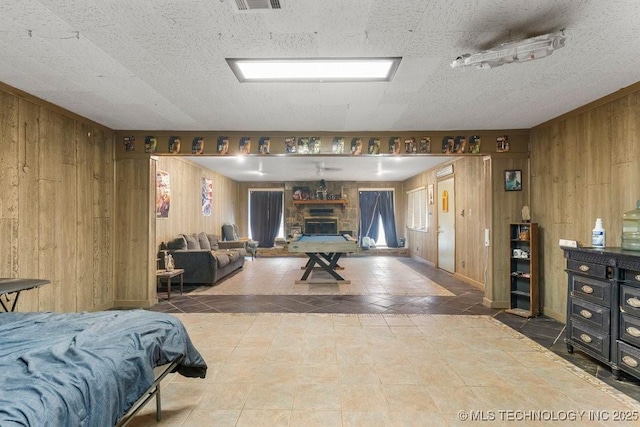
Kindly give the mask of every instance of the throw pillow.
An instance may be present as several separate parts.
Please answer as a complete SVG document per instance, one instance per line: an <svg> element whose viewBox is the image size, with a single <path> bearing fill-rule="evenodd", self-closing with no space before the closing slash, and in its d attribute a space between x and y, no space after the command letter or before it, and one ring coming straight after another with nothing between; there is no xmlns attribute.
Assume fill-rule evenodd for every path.
<svg viewBox="0 0 640 427"><path fill-rule="evenodd" d="M183 233L183 237L185 238L188 250L199 249L200 249L200 247L198 239L195 235L184 235Z"/></svg>
<svg viewBox="0 0 640 427"><path fill-rule="evenodd" d="M200 232L197 236L200 248L201 249L211 250L211 246L209 240L205 232Z"/></svg>
<svg viewBox="0 0 640 427"><path fill-rule="evenodd" d="M168 242L167 245L168 249L173 250L183 250L187 249L187 243L183 236L180 236Z"/></svg>
<svg viewBox="0 0 640 427"><path fill-rule="evenodd" d="M209 234L207 234L207 237L209 241L210 247L213 251L214 250L218 249L218 241L220 240L220 236Z"/></svg>

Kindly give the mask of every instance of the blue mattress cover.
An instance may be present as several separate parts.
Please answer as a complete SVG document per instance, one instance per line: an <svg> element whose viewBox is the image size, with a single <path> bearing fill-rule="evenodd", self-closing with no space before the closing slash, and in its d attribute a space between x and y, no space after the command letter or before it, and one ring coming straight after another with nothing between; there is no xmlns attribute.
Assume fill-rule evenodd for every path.
<svg viewBox="0 0 640 427"><path fill-rule="evenodd" d="M205 378L207 365L192 343L182 323L172 315L141 310L128 310L88 313L0 313L0 426L26 425L33 426L113 426L154 382L154 368L184 357L177 370L181 375Z"/></svg>

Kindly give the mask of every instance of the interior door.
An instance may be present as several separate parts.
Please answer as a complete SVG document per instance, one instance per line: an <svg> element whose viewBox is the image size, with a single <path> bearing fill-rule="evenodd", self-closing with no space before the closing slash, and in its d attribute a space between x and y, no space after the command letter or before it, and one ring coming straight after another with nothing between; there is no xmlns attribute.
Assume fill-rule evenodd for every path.
<svg viewBox="0 0 640 427"><path fill-rule="evenodd" d="M438 267L451 273L455 273L455 208L454 185L454 178L453 177L437 182L438 206L438 224L437 228L438 238L438 259L437 263Z"/></svg>

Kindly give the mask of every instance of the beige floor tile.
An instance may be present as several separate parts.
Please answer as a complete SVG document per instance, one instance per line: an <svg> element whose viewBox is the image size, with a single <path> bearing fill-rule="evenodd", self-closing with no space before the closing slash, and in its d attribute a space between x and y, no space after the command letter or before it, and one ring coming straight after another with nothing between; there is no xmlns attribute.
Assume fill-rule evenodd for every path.
<svg viewBox="0 0 640 427"><path fill-rule="evenodd" d="M465 384L455 371L445 363L429 365L423 364L415 368L417 374L421 379L423 384L430 386L448 386L463 387Z"/></svg>
<svg viewBox="0 0 640 427"><path fill-rule="evenodd" d="M195 405L194 410L240 410L242 409L253 386L251 383L220 383L218 384L209 384L199 402Z"/></svg>
<svg viewBox="0 0 640 427"><path fill-rule="evenodd" d="M220 427L232 427L236 426L241 410L222 410L218 409L214 410L200 409L196 409L189 414L183 425L191 427L209 427L213 426Z"/></svg>
<svg viewBox="0 0 640 427"><path fill-rule="evenodd" d="M323 410L312 411L294 410L291 414L289 427L331 427L335 426L337 427L342 426L342 412L337 410L333 411Z"/></svg>
<svg viewBox="0 0 640 427"><path fill-rule="evenodd" d="M392 414L387 411L383 412L377 411L373 412L365 411L342 411L342 427L387 427L392 426Z"/></svg>
<svg viewBox="0 0 640 427"><path fill-rule="evenodd" d="M409 412L416 411L437 412L438 408L431 396L426 386L418 385L402 385L396 384L388 385L384 384L383 389L387 399L388 405L390 411L404 411Z"/></svg>
<svg viewBox="0 0 640 427"><path fill-rule="evenodd" d="M254 386L251 390L244 405L244 409L252 410L263 409L282 409L291 410L293 407L293 401L297 385L294 383L283 383L273 382Z"/></svg>
<svg viewBox="0 0 640 427"><path fill-rule="evenodd" d="M291 415L291 411L287 410L243 410L240 414L237 422L236 427L285 427L289 426L289 422Z"/></svg>
<svg viewBox="0 0 640 427"><path fill-rule="evenodd" d="M410 364L406 364L402 365L398 364L388 364L383 366L375 365L376 371L381 383L384 385L392 385L401 384L405 385L414 384L423 384L422 378L418 373L414 366Z"/></svg>
<svg viewBox="0 0 640 427"><path fill-rule="evenodd" d="M479 410L484 407L484 402L468 387L444 386L427 386L427 389L440 412L449 413L456 413L462 410L470 411L471 410Z"/></svg>
<svg viewBox="0 0 640 427"><path fill-rule="evenodd" d="M259 385L273 383L281 383L292 384L297 383L302 368L299 364L295 363L271 362L265 362L259 367L254 380L254 383Z"/></svg>
<svg viewBox="0 0 640 427"><path fill-rule="evenodd" d="M378 376L375 365L371 364L339 364L338 368L339 372L339 382L342 384L380 384L380 379Z"/></svg>
<svg viewBox="0 0 640 427"><path fill-rule="evenodd" d="M154 404L147 405L131 425L192 426L208 425L269 426L285 425L296 426L371 426L486 425L497 426L514 424L500 418L492 422L461 420L458 411L494 411L507 408L531 411L590 411L639 410L640 404L486 316L409 315L405 316L302 314L187 314L178 316L193 335L209 367L207 378L201 380L172 375L163 382L163 422L154 423ZM547 423L543 425L577 425L600 426L611 424L591 419L581 424L569 421ZM517 426L540 425L526 421L518 421ZM412 334L397 333L400 328L411 328Z"/></svg>
<svg viewBox="0 0 640 427"><path fill-rule="evenodd" d="M301 384L320 384L331 383L336 384L339 382L340 374L338 367L335 363L320 363L316 364L300 364L298 369L297 382Z"/></svg>
<svg viewBox="0 0 640 427"><path fill-rule="evenodd" d="M341 408L339 393L340 388L338 384L298 384L295 394L293 409L296 410L340 410Z"/></svg>
<svg viewBox="0 0 640 427"><path fill-rule="evenodd" d="M343 411L366 411L377 412L381 411L388 412L388 402L382 385L376 384L342 384L340 387L340 403Z"/></svg>

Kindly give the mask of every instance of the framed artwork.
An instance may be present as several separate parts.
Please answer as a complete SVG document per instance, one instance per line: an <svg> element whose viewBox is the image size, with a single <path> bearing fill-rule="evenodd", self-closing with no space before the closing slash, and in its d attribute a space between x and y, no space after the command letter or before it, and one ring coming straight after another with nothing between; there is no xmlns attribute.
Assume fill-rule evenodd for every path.
<svg viewBox="0 0 640 427"><path fill-rule="evenodd" d="M172 136L169 138L168 151L171 154L179 154L181 149L181 138L178 136Z"/></svg>
<svg viewBox="0 0 640 427"><path fill-rule="evenodd" d="M203 216L212 216L212 209L213 187L213 183L212 179L202 178L202 212Z"/></svg>
<svg viewBox="0 0 640 427"><path fill-rule="evenodd" d="M310 198L310 191L309 187L305 186L301 186L303 187L293 187L293 200L309 200Z"/></svg>
<svg viewBox="0 0 640 427"><path fill-rule="evenodd" d="M504 179L505 185L505 191L522 191L522 170L505 170L505 175Z"/></svg>
<svg viewBox="0 0 640 427"><path fill-rule="evenodd" d="M169 176L168 172L158 170L156 174L156 218L168 218L169 214L170 206L170 183Z"/></svg>
<svg viewBox="0 0 640 427"><path fill-rule="evenodd" d="M217 140L217 146L216 150L218 155L225 155L229 154L229 140L228 136L219 136Z"/></svg>
<svg viewBox="0 0 640 427"><path fill-rule="evenodd" d="M261 154L269 154L270 152L270 137L266 136L264 136L260 138L258 148L258 153Z"/></svg>
<svg viewBox="0 0 640 427"><path fill-rule="evenodd" d="M251 138L249 137L241 137L239 141L239 148L238 150L239 154L250 154L251 148Z"/></svg>
<svg viewBox="0 0 640 427"><path fill-rule="evenodd" d="M434 198L434 184L430 184L428 187L428 203L429 205L433 205L435 203Z"/></svg>

